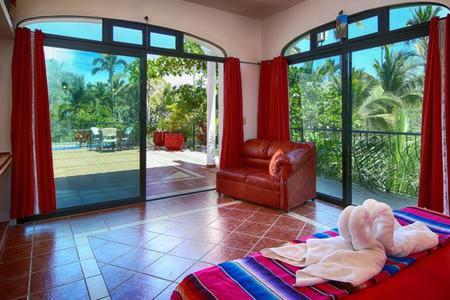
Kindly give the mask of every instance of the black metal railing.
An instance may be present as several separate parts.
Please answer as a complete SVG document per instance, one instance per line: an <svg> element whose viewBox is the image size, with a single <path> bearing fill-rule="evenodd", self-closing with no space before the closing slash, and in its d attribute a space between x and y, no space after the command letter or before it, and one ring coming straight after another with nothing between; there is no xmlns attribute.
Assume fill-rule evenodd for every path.
<svg viewBox="0 0 450 300"><path fill-rule="evenodd" d="M417 197L419 180L420 162L421 133L413 132L399 132L377 131L352 130L352 183L360 185L370 189L413 197ZM291 128L291 138L295 141L315 141L317 148L318 156L317 161L318 167L317 171L319 176L342 181L342 130L334 128Z"/></svg>
<svg viewBox="0 0 450 300"><path fill-rule="evenodd" d="M130 132L126 131L131 126L118 126L112 123L96 123L95 126L89 126L87 125L82 128L76 128L69 126L62 127L65 130L52 130L52 139L53 149L78 149L86 147L94 150L97 146L98 138L94 133L90 127L94 127L98 128L100 133L102 128L112 127L118 129L118 136L122 137L126 135L128 142L135 146L139 145L139 134L138 125L134 124L133 130ZM151 123L147 124L147 140L148 146L153 147L153 131L163 131L177 133L181 133L185 141L185 149L189 149L193 151L201 151L206 152L207 134L206 124L201 122L179 123ZM218 130L216 130L216 148L218 144ZM61 126L61 124L56 124L53 126Z"/></svg>

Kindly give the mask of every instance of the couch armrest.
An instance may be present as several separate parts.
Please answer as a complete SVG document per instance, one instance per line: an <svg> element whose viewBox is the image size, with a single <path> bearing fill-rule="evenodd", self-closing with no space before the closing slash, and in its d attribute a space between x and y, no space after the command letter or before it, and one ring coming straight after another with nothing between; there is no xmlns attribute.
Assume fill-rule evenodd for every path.
<svg viewBox="0 0 450 300"><path fill-rule="evenodd" d="M302 148L291 151L287 154L289 160L289 164L282 165L281 170L282 179L286 179L294 173L301 169L302 167L310 161L316 159L316 149L314 143L306 143L307 147Z"/></svg>
<svg viewBox="0 0 450 300"><path fill-rule="evenodd" d="M289 152L288 155L290 161L289 166L283 166L282 169L280 182L281 186L281 201L280 205L282 209L286 211L308 200L316 197L316 149L314 143L305 143L302 148Z"/></svg>

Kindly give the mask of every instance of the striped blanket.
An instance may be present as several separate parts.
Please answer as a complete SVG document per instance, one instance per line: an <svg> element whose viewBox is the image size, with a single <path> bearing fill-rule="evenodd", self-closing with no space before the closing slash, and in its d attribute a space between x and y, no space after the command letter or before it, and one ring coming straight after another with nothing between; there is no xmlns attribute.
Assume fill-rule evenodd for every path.
<svg viewBox="0 0 450 300"><path fill-rule="evenodd" d="M236 300L249 299L329 299L342 298L349 294L376 284L386 279L412 264L417 260L431 253L436 249L432 249L401 258L389 257L382 271L370 280L359 286L355 287L348 283L330 282L307 287L292 287L295 282L295 273L299 268L274 260L266 258L259 253L255 253L247 257L227 262L196 272L185 277L172 294L172 300L187 299L231 299ZM418 221L426 223L430 229L438 234L440 242L438 248L450 241L450 218L436 213L413 207L408 207L394 212L396 218L402 226ZM305 242L309 238L328 238L339 234L337 228L321 233L314 234L292 242L297 243Z"/></svg>

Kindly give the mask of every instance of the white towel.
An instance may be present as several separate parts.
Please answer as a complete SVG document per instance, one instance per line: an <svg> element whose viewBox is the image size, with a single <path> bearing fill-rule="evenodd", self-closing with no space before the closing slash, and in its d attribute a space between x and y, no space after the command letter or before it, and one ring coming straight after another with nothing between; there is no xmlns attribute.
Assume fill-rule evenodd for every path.
<svg viewBox="0 0 450 300"><path fill-rule="evenodd" d="M416 222L402 227L395 218L392 209L386 204L372 199L368 199L363 203L362 207L366 208L373 220L373 226L372 231L376 239L382 243L388 256L399 257L404 257L414 253L426 250L437 246L439 242L437 233L432 232L423 222Z"/></svg>
<svg viewBox="0 0 450 300"><path fill-rule="evenodd" d="M401 257L434 247L438 244L438 236L429 229L425 224L418 222L402 227L395 219L391 208L385 204L370 199L365 201L362 206L355 207L351 206L347 207L341 214L338 221L340 236L323 239L308 239L305 243L285 245L281 247L264 249L260 252L266 257L280 260L292 265L304 268L296 272L296 286L308 286L325 282L329 280L347 282L356 286L363 283L377 274L382 270L386 260L386 255Z"/></svg>

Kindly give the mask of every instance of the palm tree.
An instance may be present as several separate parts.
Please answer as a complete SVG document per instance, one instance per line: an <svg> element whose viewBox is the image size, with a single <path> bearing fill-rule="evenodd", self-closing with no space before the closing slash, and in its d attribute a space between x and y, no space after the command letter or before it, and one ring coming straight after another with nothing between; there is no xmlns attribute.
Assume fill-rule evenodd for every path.
<svg viewBox="0 0 450 300"><path fill-rule="evenodd" d="M108 82L110 86L111 90L111 99L113 112L114 112L115 102L115 97L114 78L116 67L121 66L125 69L128 65L126 61L117 57L116 55L102 54L102 56L94 59L92 63L94 67L91 72L92 72L92 76L100 72L104 72L104 71L108 72Z"/></svg>
<svg viewBox="0 0 450 300"><path fill-rule="evenodd" d="M412 11L412 16L407 22L406 26L411 26L419 24L430 21L433 17L437 17L442 10L442 7L437 6L433 7L432 5L428 5L424 6L420 6ZM423 65L425 65L427 49L428 47L428 37L423 37L418 39L415 45L416 48L423 60Z"/></svg>
<svg viewBox="0 0 450 300"><path fill-rule="evenodd" d="M411 119L412 113L419 109L422 98L419 86L421 81L415 70L420 66L414 59L417 55L414 52L401 50L399 51L394 51L388 46L384 46L384 57L383 61L375 60L374 66L379 82L379 84L371 91L370 95L361 105L358 109L358 113L365 122L367 127L383 131L401 133L389 137L386 145L380 145L387 148L391 151L389 167L387 182L387 190L389 191L392 187L404 184L403 182L398 182L397 178L401 178L400 174L405 171L406 167L402 165L402 156L409 145L406 135L402 134L410 131Z"/></svg>
<svg viewBox="0 0 450 300"><path fill-rule="evenodd" d="M381 86L386 93L397 95L404 95L417 87L417 76L414 75L414 70L421 65L413 60L413 58L418 56L412 51L407 51L403 50L397 51L392 51L390 46L383 46L384 56L383 61L375 60L374 67Z"/></svg>
<svg viewBox="0 0 450 300"><path fill-rule="evenodd" d="M438 16L442 9L442 7L437 6L433 7L432 5L427 5L425 6L420 6L412 11L412 16L407 22L407 26L411 26L430 21L432 18Z"/></svg>

